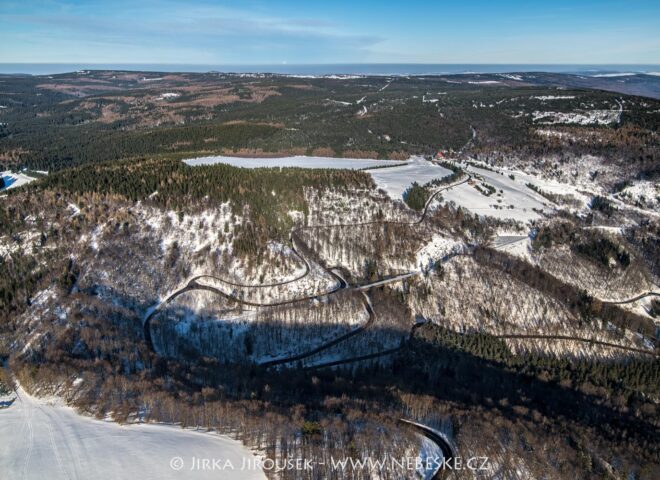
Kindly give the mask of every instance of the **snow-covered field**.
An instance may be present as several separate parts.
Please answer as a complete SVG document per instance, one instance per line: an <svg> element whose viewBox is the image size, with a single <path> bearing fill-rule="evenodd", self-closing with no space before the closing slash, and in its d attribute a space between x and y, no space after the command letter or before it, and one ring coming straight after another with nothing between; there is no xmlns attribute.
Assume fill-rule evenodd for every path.
<svg viewBox="0 0 660 480"><path fill-rule="evenodd" d="M19 172L4 171L0 173L5 183L5 188L2 190L16 188L25 185L37 179Z"/></svg>
<svg viewBox="0 0 660 480"><path fill-rule="evenodd" d="M384 169L373 170L369 172L372 176L378 187L386 191L392 199L402 199L403 193L414 181L422 185L436 179L442 178L451 174L450 170L427 161L419 157L413 157L406 165Z"/></svg>
<svg viewBox="0 0 660 480"><path fill-rule="evenodd" d="M531 96L530 98L539 100L544 101L552 100L569 99L573 99L577 98L573 95L544 95L540 96Z"/></svg>
<svg viewBox="0 0 660 480"><path fill-rule="evenodd" d="M478 215L486 215L502 219L512 219L525 222L542 217L540 211L549 211L552 207L549 201L529 188L518 179L512 179L508 176L485 169L473 167L466 168L473 176L473 182L463 184L442 193L443 199L447 202L451 201ZM482 191L487 192L484 183L496 189L491 195L485 195Z"/></svg>
<svg viewBox="0 0 660 480"><path fill-rule="evenodd" d="M577 202L581 203L585 207L590 202L591 196L584 193L591 185L575 185L542 178L540 176L527 173L517 169L501 169L505 176L513 175L518 183L525 186L529 183L540 189L541 191L556 195L569 196L575 198ZM541 196L538 198L544 198Z"/></svg>
<svg viewBox="0 0 660 480"><path fill-rule="evenodd" d="M55 401L50 402L32 397L19 387L18 396L11 407L0 410L0 477L10 479L121 479L136 478L142 480L185 479L266 479L261 470L250 468L242 469L244 460L253 464L258 459L240 443L227 437L181 429L171 426L148 424L122 426L112 422L97 420L79 415L74 410ZM193 458L219 460L223 470L193 468Z"/></svg>
<svg viewBox="0 0 660 480"><path fill-rule="evenodd" d="M222 163L238 167L250 168L273 167L325 168L342 169L361 169L385 166L397 165L401 162L396 162L388 160L357 159L351 158L342 158L303 156L280 157L274 158L255 158L220 156L212 156L183 160L189 166L211 165Z"/></svg>
<svg viewBox="0 0 660 480"><path fill-rule="evenodd" d="M451 174L450 170L427 161L420 157L413 157L405 162L397 162L389 160L381 160L342 158L301 156L270 158L254 158L219 156L203 157L184 160L189 166L208 165L222 163L245 168L279 167L322 168L357 169L364 169L378 167L390 167L388 168L378 168L369 171L379 188L384 189L392 199L402 199L403 193L414 181L422 185Z"/></svg>

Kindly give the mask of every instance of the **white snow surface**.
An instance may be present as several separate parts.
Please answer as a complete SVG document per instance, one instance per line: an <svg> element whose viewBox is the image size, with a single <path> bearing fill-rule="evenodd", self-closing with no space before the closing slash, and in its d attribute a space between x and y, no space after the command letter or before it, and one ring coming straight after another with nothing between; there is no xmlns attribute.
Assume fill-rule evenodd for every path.
<svg viewBox="0 0 660 480"><path fill-rule="evenodd" d="M451 174L452 172L445 168L427 161L420 157L412 157L410 161L404 165L390 168L371 170L370 173L379 188L385 190L392 199L402 199L404 191L414 182L423 185L433 180L442 178Z"/></svg>
<svg viewBox="0 0 660 480"><path fill-rule="evenodd" d="M0 176L4 179L6 187L1 190L7 190L20 187L29 183L37 179L19 172L4 171L0 172Z"/></svg>
<svg viewBox="0 0 660 480"><path fill-rule="evenodd" d="M572 99L577 98L573 95L545 95L541 96L533 96L529 98L545 101L550 100L568 99Z"/></svg>
<svg viewBox="0 0 660 480"><path fill-rule="evenodd" d="M212 156L183 160L189 166L211 165L222 163L237 167L250 168L275 167L285 167L339 169L361 169L385 166L397 165L400 163L389 160L357 159L353 158L341 158L306 156L299 156L268 158L255 158L220 156Z"/></svg>
<svg viewBox="0 0 660 480"><path fill-rule="evenodd" d="M489 216L501 219L512 219L524 222L540 218L540 211L547 211L553 209L548 200L530 189L518 178L512 180L509 176L484 169L471 166L466 169L473 175L473 182L463 184L442 193L443 199L448 202L452 202L463 207L476 214ZM495 188L496 192L488 196L485 195L474 186L480 187L484 191L484 183Z"/></svg>
<svg viewBox="0 0 660 480"><path fill-rule="evenodd" d="M58 401L39 399L31 396L19 387L16 401L8 408L0 410L0 473L4 479L103 479L136 478L142 480L193 479L266 479L261 470L242 469L244 460L253 464L258 459L239 442L224 436L177 428L173 426L150 424L119 425L113 422L97 420L77 414L72 408L64 406ZM221 459L222 470L191 469L193 458ZM184 461L181 470L172 469L171 460L178 456Z"/></svg>
<svg viewBox="0 0 660 480"><path fill-rule="evenodd" d="M456 251L462 249L463 245L455 240L436 234L434 234L431 240L416 252L416 268L423 272L428 271L433 267L436 261L440 260L447 255Z"/></svg>
<svg viewBox="0 0 660 480"><path fill-rule="evenodd" d="M520 75L510 74L499 74L499 76L505 78L516 81L523 81L523 79Z"/></svg>
<svg viewBox="0 0 660 480"><path fill-rule="evenodd" d="M592 110L583 112L563 112L545 111L547 112L536 111L532 113L533 122L550 125L557 124L597 125L607 125L619 122L621 110Z"/></svg>
<svg viewBox="0 0 660 480"><path fill-rule="evenodd" d="M660 184L649 181L639 181L630 186L627 187L620 192L620 196L641 204L652 209L658 209L660 206Z"/></svg>

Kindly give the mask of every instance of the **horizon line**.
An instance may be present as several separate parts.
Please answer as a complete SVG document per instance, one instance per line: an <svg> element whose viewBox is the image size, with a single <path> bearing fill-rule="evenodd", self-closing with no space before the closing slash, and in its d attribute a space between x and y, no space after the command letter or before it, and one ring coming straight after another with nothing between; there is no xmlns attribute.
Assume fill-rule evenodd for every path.
<svg viewBox="0 0 660 480"><path fill-rule="evenodd" d="M0 65L73 65L77 64L98 65L110 65L114 64L129 65L171 65L194 66L226 65L229 66L278 66L282 67L293 66L322 66L345 65L539 65L556 66L560 65L575 66L585 65L602 66L660 66L660 63L604 63L598 62L594 63L586 62L552 63L536 63L496 62L491 63L479 62L449 62L445 63L425 62L342 62L320 63L200 63L156 62L152 63L146 62L87 62L83 61L59 62L10 62L0 61Z"/></svg>

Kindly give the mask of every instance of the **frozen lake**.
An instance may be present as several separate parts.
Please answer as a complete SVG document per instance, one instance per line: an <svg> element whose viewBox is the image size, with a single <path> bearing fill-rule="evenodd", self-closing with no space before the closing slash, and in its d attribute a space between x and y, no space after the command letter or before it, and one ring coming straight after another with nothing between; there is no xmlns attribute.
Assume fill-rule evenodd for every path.
<svg viewBox="0 0 660 480"><path fill-rule="evenodd" d="M33 397L19 388L18 397L10 407L0 410L0 477L10 479L103 479L136 478L141 480L184 479L266 479L261 470L248 469L242 470L243 460L253 463L256 457L239 442L224 436L186 430L171 426L150 424L126 425L92 419L78 414L71 408ZM193 457L200 459L221 459L222 471L192 469ZM232 469L226 464L227 460L231 462Z"/></svg>
<svg viewBox="0 0 660 480"><path fill-rule="evenodd" d="M320 168L347 169L361 169L385 166L397 165L403 163L399 161L363 159L304 156L278 157L271 158L257 158L222 156L209 156L183 160L189 166L211 165L222 163L238 167L249 168L278 167Z"/></svg>

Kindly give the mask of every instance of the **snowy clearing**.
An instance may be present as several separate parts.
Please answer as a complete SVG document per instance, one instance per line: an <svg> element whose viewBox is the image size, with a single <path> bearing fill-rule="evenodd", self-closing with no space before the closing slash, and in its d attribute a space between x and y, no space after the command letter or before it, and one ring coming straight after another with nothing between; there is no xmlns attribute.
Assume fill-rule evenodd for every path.
<svg viewBox="0 0 660 480"><path fill-rule="evenodd" d="M471 166L466 169L474 176L473 181L458 186L443 193L443 199L447 202L453 202L478 215L485 215L501 219L512 219L524 222L540 218L540 212L551 210L552 206L548 200L530 189L519 179L512 179L508 176L484 169ZM489 186L495 190L487 196Z"/></svg>
<svg viewBox="0 0 660 480"><path fill-rule="evenodd" d="M0 410L0 471L5 478L40 479L139 478L143 480L196 478L194 479L266 479L261 470L249 469L241 470L244 461L254 463L258 459L239 442L224 436L181 429L171 426L150 424L122 425L81 416L71 408L31 396L19 387L18 397L10 408ZM193 458L221 459L222 470L191 469ZM179 457L182 462L180 470L175 469Z"/></svg>
<svg viewBox="0 0 660 480"><path fill-rule="evenodd" d="M238 167L249 168L285 167L339 169L361 169L395 165L399 165L400 162L385 160L361 159L306 156L299 156L268 158L253 158L221 156L212 156L183 160L189 166L211 165L222 163Z"/></svg>
<svg viewBox="0 0 660 480"><path fill-rule="evenodd" d="M540 176L514 169L501 169L505 176L514 175L515 179L525 186L529 183L540 189L542 192L574 198L585 209L591 200L591 196L584 193L583 192L588 190L588 185L579 184L575 185L559 182L554 180L541 178Z"/></svg>
<svg viewBox="0 0 660 480"><path fill-rule="evenodd" d="M437 234L433 234L432 240L425 245L416 252L415 268L420 270L422 272L427 272L434 268L435 264L437 261L454 252L462 250L464 245L454 240Z"/></svg>
<svg viewBox="0 0 660 480"><path fill-rule="evenodd" d="M506 78L510 80L519 81L523 81L523 79L520 75L510 74L499 74L500 77Z"/></svg>
<svg viewBox="0 0 660 480"><path fill-rule="evenodd" d="M0 173L5 183L5 187L1 190L7 190L25 185L37 179L19 172L14 173L10 171L4 171Z"/></svg>
<svg viewBox="0 0 660 480"><path fill-rule="evenodd" d="M373 170L369 172L372 176L378 187L386 191L392 199L402 199L404 192L414 181L422 185L436 179L442 178L451 174L450 170L427 161L420 157L413 157L407 164L400 166L384 169Z"/></svg>

